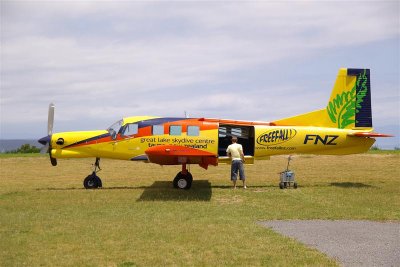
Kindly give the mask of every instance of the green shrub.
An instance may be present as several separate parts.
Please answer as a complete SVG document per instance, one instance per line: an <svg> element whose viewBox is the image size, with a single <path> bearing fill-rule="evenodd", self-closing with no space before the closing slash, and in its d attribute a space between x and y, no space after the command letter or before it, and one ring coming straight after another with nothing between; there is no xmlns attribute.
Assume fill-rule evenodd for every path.
<svg viewBox="0 0 400 267"><path fill-rule="evenodd" d="M382 150L376 145L375 145L371 147L370 150L377 151L378 150Z"/></svg>
<svg viewBox="0 0 400 267"><path fill-rule="evenodd" d="M23 144L25 145L21 145L21 147L15 150L8 151L5 153L11 154L15 154L15 153L19 154L26 153L39 153L40 151L40 149L35 146L31 146L30 144Z"/></svg>

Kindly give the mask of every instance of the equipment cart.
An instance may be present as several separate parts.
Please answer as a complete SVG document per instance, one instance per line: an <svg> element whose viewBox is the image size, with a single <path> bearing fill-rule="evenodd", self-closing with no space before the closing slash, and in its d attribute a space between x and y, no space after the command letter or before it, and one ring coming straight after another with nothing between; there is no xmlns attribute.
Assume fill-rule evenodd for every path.
<svg viewBox="0 0 400 267"><path fill-rule="evenodd" d="M295 174L293 171L289 170L289 165L292 158L290 155L288 158L288 162L286 170L283 171L279 173L280 177L280 181L279 185L280 189L283 189L288 187L290 188L292 184L295 190L297 187L298 186L296 181L295 180Z"/></svg>

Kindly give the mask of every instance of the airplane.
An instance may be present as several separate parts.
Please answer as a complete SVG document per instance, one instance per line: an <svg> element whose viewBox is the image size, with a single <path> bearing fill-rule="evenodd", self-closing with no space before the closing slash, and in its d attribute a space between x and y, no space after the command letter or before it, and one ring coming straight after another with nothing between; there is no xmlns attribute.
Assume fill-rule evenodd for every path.
<svg viewBox="0 0 400 267"><path fill-rule="evenodd" d="M50 104L48 118L48 135L37 141L44 145L41 151L49 153L51 164L56 167L57 159L70 158L95 158L94 171L84 179L83 185L87 189L102 188L102 180L96 175L100 168L100 159L105 158L134 161L141 161L163 165L181 165L181 169L173 180L173 187L180 189L191 189L193 178L186 166L190 164L197 164L206 170L210 165L215 166L221 163L229 163L230 159L226 156L226 148L231 142L231 137L236 136L243 148L247 164L253 164L255 159L260 160L268 159L272 155L293 154L341 155L366 152L374 143L376 137L390 137L392 136L373 132L372 122L370 69L340 68L330 98L325 108L291 117L268 122L205 118L187 118L140 116L127 117L117 121L105 130L53 133L54 113L54 104Z"/></svg>

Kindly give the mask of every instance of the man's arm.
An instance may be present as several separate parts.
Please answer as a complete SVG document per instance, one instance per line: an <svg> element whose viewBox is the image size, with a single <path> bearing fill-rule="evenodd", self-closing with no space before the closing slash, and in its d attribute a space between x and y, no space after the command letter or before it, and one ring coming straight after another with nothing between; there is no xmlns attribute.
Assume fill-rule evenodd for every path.
<svg viewBox="0 0 400 267"><path fill-rule="evenodd" d="M229 145L226 151L228 157L231 157L230 149Z"/></svg>
<svg viewBox="0 0 400 267"><path fill-rule="evenodd" d="M240 155L242 161L245 162L245 159L242 147L239 151Z"/></svg>

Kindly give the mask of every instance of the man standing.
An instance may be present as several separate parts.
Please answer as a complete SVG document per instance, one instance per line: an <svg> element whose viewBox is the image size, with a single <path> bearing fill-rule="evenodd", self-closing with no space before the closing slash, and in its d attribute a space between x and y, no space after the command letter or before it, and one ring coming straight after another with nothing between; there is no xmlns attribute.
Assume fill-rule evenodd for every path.
<svg viewBox="0 0 400 267"><path fill-rule="evenodd" d="M236 184L238 172L239 172L240 180L242 180L243 184L243 188L246 189L245 176L243 163L245 162L242 145L238 144L237 141L238 140L236 136L233 136L231 140L232 144L228 146L227 150L226 151L228 156L231 157L232 161L231 170L231 179L233 183L234 187L235 190L236 188Z"/></svg>

